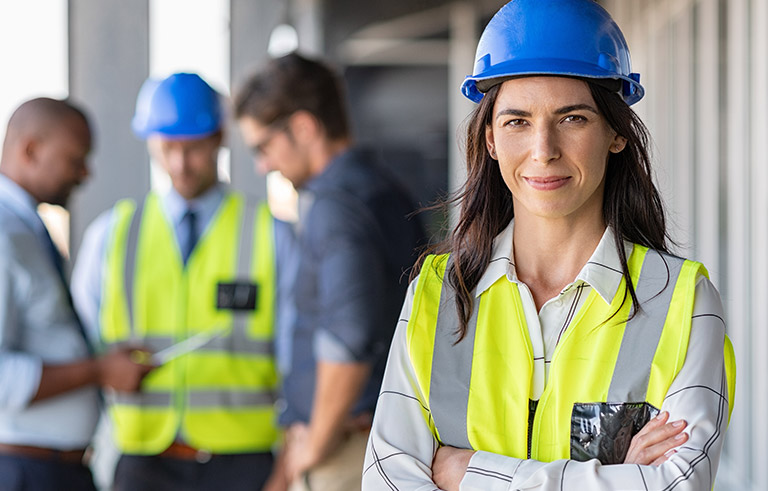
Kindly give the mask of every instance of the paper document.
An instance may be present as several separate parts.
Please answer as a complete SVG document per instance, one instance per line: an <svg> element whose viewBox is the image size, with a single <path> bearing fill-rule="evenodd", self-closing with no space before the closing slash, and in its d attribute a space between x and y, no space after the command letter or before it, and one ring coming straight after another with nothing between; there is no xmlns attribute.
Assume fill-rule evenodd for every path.
<svg viewBox="0 0 768 491"><path fill-rule="evenodd" d="M150 357L150 363L157 365L161 365L170 361L182 355L203 347L212 340L225 332L225 328L220 327L201 332L169 347L152 354Z"/></svg>

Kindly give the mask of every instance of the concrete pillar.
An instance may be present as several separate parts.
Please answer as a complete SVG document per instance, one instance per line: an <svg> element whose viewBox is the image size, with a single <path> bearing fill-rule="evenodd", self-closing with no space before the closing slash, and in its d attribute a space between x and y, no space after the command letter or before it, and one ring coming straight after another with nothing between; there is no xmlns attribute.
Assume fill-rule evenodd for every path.
<svg viewBox="0 0 768 491"><path fill-rule="evenodd" d="M286 2L279 0L231 0L231 56L231 78L233 95L239 89L240 85L248 75L263 65L268 59L267 49L270 36L273 28L287 19ZM256 198L266 199L266 179L257 173L254 167L253 160L236 127L231 126L228 141L231 151L231 168L232 186Z"/></svg>
<svg viewBox="0 0 768 491"><path fill-rule="evenodd" d="M76 255L85 227L102 211L111 206L117 199L126 197L141 198L149 188L149 175L148 158L144 143L133 136L130 127L136 94L148 73L149 62L148 23L148 0L69 0L69 92L72 99L85 107L90 116L94 134L94 150L90 158L91 178L73 198L71 205L71 250Z"/></svg>
<svg viewBox="0 0 768 491"><path fill-rule="evenodd" d="M322 5L322 0L294 0L291 4L290 21L297 30L299 43L299 51L306 55L320 57L324 56L324 42L323 29L324 15Z"/></svg>
<svg viewBox="0 0 768 491"><path fill-rule="evenodd" d="M448 132L449 148L448 181L450 193L456 192L462 186L466 179L466 170L463 149L463 141L466 129L465 120L474 108L474 104L463 96L460 91L460 87L466 76L472 73L474 65L474 57L478 39L478 15L472 3L465 1L457 1L451 4L450 17L450 47L449 70L449 119ZM451 223L455 223L458 218L458 210L451 210Z"/></svg>

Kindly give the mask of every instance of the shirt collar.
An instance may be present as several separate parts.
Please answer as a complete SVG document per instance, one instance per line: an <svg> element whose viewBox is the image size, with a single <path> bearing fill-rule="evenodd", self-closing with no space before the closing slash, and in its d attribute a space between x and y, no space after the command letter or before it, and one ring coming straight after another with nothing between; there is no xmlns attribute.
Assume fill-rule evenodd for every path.
<svg viewBox="0 0 768 491"><path fill-rule="evenodd" d="M478 296L493 285L497 280L507 274L511 281L516 281L516 278L513 279L514 273L514 266L512 262L513 254L512 243L513 245L513 238L514 220L511 220L505 229L494 239L491 260L485 272L479 281L476 290L476 295ZM510 271L513 276L509 276Z"/></svg>
<svg viewBox="0 0 768 491"><path fill-rule="evenodd" d="M583 282L589 284L608 304L612 301L618 289L622 279L622 265L614 243L614 233L610 225L605 231L598 245L589 259L577 276L574 283ZM502 277L506 275L508 280L514 282L519 282L514 264L513 241L514 219L509 224L494 240L493 250L490 264L481 278L476 289L476 296L480 295ZM625 240L624 245L627 258L631 253L633 245Z"/></svg>
<svg viewBox="0 0 768 491"><path fill-rule="evenodd" d="M609 225L604 233L597 247L588 261L577 276L576 282L580 280L590 285L603 299L607 303L611 303L621 283L623 276L623 267L615 243L615 235L613 230ZM632 243L623 240L625 256L629 257L633 249Z"/></svg>
<svg viewBox="0 0 768 491"><path fill-rule="evenodd" d="M3 174L0 174L0 199L10 207L30 226L37 231L42 231L40 227L44 226L37 212L37 201L24 189L14 181Z"/></svg>
<svg viewBox="0 0 768 491"><path fill-rule="evenodd" d="M185 200L172 186L168 193L163 196L163 202L169 218L173 224L179 224L188 210L192 209L202 217L212 217L222 200L224 195L223 184L217 183L200 196L191 200Z"/></svg>

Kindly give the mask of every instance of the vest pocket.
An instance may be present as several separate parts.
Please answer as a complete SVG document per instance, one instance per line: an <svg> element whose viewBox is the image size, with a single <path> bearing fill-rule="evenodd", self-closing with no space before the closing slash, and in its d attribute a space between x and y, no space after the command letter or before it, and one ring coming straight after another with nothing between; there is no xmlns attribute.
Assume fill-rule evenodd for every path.
<svg viewBox="0 0 768 491"><path fill-rule="evenodd" d="M644 402L640 403L576 403L573 408L571 420L571 459L581 461L597 459L604 465L623 463L629 448L632 437L638 433L648 421L658 414L659 410L650 404Z"/></svg>

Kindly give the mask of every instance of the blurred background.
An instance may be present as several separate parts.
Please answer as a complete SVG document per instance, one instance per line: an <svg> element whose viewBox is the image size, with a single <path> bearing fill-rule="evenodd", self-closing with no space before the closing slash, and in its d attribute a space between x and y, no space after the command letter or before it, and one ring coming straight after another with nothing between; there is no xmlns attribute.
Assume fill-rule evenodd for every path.
<svg viewBox="0 0 768 491"><path fill-rule="evenodd" d="M146 76L163 76L182 70L198 72L226 96L268 57L295 50L329 59L345 75L356 140L374 146L423 206L456 187L462 181L461 126L473 106L457 90L473 66L475 45L484 25L504 2L496 0L379 0L28 0L0 2L0 65L4 74L0 100L0 137L11 112L20 102L35 96L70 97L87 109L96 133L91 162L92 178L74 195L69 212L52 207L41 210L60 245L74 257L86 225L121 197L141 198L149 187L163 189L168 179L150 165L144 143L133 136L130 127L136 94ZM768 5L764 0L602 0L626 35L647 96L635 107L653 134L656 177L667 203L678 254L704 262L723 297L738 364L737 399L715 490L768 490L768 485L768 322ZM234 187L257 197L286 192L278 179L256 175L250 156L232 125L220 161L220 175ZM426 217L434 234L438 235L443 217L436 213Z"/></svg>

